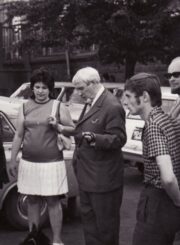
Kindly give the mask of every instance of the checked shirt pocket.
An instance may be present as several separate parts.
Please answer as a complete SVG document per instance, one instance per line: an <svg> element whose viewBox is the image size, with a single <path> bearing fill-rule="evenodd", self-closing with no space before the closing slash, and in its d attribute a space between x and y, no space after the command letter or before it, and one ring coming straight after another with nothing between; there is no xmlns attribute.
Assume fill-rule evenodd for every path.
<svg viewBox="0 0 180 245"><path fill-rule="evenodd" d="M158 218L159 200L151 198L150 196L142 195L140 198L137 209L137 220L144 223L151 224L155 224Z"/></svg>

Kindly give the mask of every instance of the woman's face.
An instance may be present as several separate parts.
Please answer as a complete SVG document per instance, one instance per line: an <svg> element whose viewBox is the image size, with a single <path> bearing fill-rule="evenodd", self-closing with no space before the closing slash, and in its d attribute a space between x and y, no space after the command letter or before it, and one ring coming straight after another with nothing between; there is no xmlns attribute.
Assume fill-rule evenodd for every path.
<svg viewBox="0 0 180 245"><path fill-rule="evenodd" d="M33 90L35 98L36 101L42 103L40 102L45 102L49 100L49 94L50 92L48 87L42 82L38 82L34 84Z"/></svg>

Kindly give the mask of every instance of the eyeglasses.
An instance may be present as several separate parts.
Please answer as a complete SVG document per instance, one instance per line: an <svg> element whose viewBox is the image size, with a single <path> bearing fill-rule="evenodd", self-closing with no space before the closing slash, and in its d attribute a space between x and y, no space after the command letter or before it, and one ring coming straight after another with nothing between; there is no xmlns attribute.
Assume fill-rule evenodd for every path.
<svg viewBox="0 0 180 245"><path fill-rule="evenodd" d="M180 77L180 72L174 72L172 73L166 73L165 76L167 79L170 79L171 77L178 78Z"/></svg>

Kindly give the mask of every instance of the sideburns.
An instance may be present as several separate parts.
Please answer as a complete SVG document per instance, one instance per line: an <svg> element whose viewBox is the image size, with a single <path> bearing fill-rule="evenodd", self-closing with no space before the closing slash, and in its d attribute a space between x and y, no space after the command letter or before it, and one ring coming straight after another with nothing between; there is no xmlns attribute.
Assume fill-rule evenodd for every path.
<svg viewBox="0 0 180 245"><path fill-rule="evenodd" d="M136 97L136 101L139 106L140 103L140 98L138 96L134 96Z"/></svg>

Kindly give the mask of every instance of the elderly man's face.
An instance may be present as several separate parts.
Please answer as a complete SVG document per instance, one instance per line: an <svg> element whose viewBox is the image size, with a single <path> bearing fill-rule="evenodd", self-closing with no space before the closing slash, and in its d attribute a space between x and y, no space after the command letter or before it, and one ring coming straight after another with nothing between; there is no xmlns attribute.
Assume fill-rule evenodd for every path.
<svg viewBox="0 0 180 245"><path fill-rule="evenodd" d="M167 74L169 82L171 87L171 91L172 93L176 93L180 95L180 60L176 61L175 61L170 64L168 68L168 74Z"/></svg>
<svg viewBox="0 0 180 245"><path fill-rule="evenodd" d="M93 99L94 97L94 92L93 85L95 84L91 83L87 84L87 83L80 81L74 83L75 88L78 92L80 96L84 99Z"/></svg>

